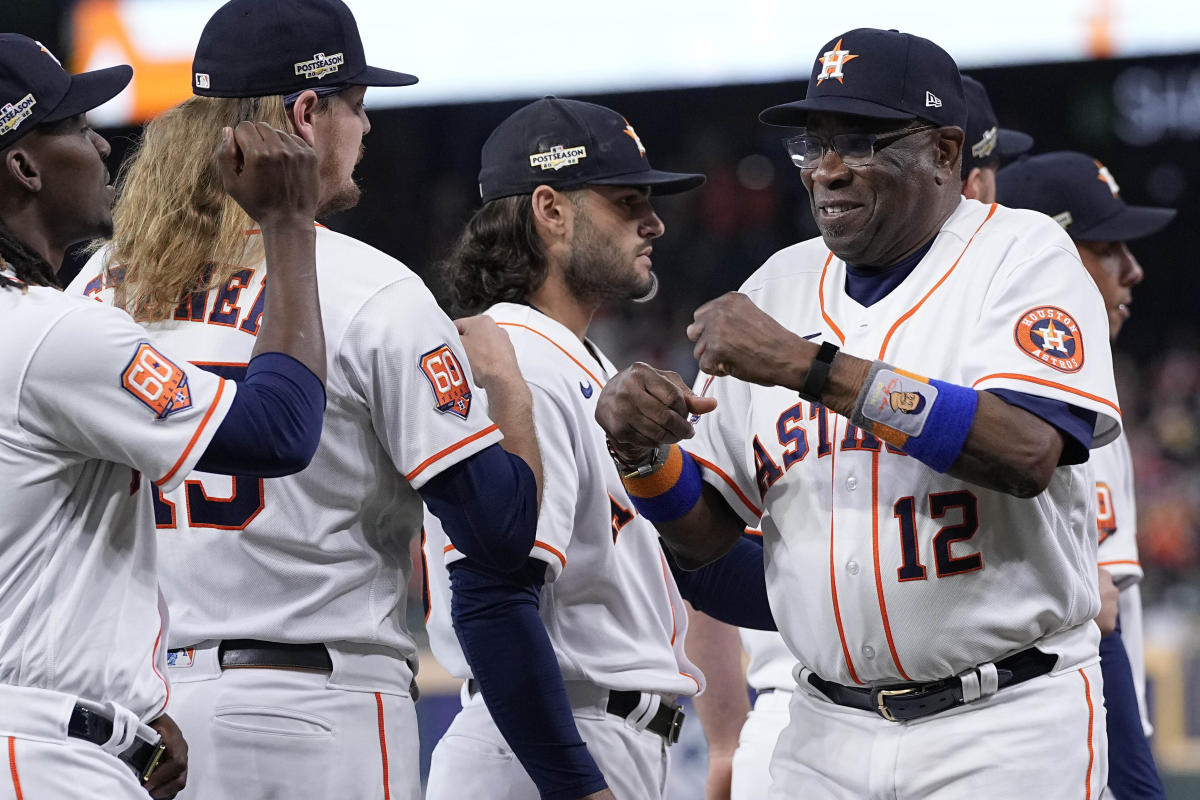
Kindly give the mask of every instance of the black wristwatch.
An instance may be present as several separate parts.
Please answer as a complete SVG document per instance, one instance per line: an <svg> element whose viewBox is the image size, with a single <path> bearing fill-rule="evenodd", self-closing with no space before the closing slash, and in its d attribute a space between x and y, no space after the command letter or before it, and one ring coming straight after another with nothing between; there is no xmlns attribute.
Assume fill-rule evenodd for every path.
<svg viewBox="0 0 1200 800"><path fill-rule="evenodd" d="M609 453L623 479L629 479L643 477L653 473L662 467L668 459L671 445L667 444L661 444L651 451L645 460L636 464L628 463L618 456L612 445L611 441L606 440Z"/></svg>

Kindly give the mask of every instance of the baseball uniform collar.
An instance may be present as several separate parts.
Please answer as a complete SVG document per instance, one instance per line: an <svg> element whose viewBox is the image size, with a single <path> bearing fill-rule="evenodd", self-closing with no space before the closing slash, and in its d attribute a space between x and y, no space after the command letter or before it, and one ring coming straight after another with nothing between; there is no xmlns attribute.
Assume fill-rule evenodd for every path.
<svg viewBox="0 0 1200 800"><path fill-rule="evenodd" d="M555 345L573 360L602 386L616 370L596 345L588 340L590 348L566 326L532 306L523 304L503 302L490 307L485 313L503 327L512 326L524 328L546 339Z"/></svg>

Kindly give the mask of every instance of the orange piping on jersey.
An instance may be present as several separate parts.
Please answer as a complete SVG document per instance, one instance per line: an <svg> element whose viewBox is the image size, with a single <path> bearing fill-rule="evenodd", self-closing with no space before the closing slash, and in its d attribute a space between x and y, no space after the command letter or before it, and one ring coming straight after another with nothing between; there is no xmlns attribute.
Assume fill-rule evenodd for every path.
<svg viewBox="0 0 1200 800"><path fill-rule="evenodd" d="M550 545L541 541L535 540L534 547L541 548L555 555L560 561L564 570L566 565L566 559L562 552Z"/></svg>
<svg viewBox="0 0 1200 800"><path fill-rule="evenodd" d="M158 678L162 681L166 694L163 705L159 708L159 714L164 713L169 702L170 694L170 684L160 672L157 665L157 655L162 639L162 622L161 611L159 611L159 629L152 651L151 662L153 670Z"/></svg>
<svg viewBox="0 0 1200 800"><path fill-rule="evenodd" d="M382 759L382 778L385 800L390 800L389 767L388 763L387 746L385 727L384 710L381 694L376 691L375 696L377 708L378 728L381 757Z"/></svg>
<svg viewBox="0 0 1200 800"><path fill-rule="evenodd" d="M218 386L213 400L193 435L178 460L165 476L153 483L161 486L172 478L187 459L189 454L205 429L213 413L218 406L224 390L226 382L224 378L218 378Z"/></svg>
<svg viewBox="0 0 1200 800"><path fill-rule="evenodd" d="M827 313L825 307L823 290L827 271L833 257L832 250L828 256L824 265L820 279L818 293L820 309L823 318L840 341L844 343L845 339L844 334Z"/></svg>
<svg viewBox="0 0 1200 800"><path fill-rule="evenodd" d="M886 606L880 568L879 545L879 522L878 507L879 465L880 450L872 452L872 468L871 472L872 490L872 524L874 568L878 602L885 635L893 661L901 677L907 681L913 681L907 674L900 661L895 647Z"/></svg>
<svg viewBox="0 0 1200 800"><path fill-rule="evenodd" d="M861 685L862 681L858 677L848 650L843 625L841 618L836 585L836 572L834 556L834 510L831 502L830 521L829 558L832 602L834 614L844 658L851 677L854 682ZM836 473L834 469L837 447L832 445L830 454L831 478L831 496L836 491L834 483ZM837 427L839 416L833 415L831 442L837 442Z"/></svg>
<svg viewBox="0 0 1200 800"><path fill-rule="evenodd" d="M1085 800L1090 800L1091 794L1091 780L1094 755L1093 737L1094 713L1093 703L1090 693L1090 683L1083 669L1081 667L1078 671L1084 681L1085 695L1089 712L1088 719L1088 723L1087 744L1089 756L1085 782Z"/></svg>
<svg viewBox="0 0 1200 800"><path fill-rule="evenodd" d="M679 671L681 675L690 679L696 684L698 692L701 689L700 684L697 678L690 674L685 672Z"/></svg>
<svg viewBox="0 0 1200 800"><path fill-rule="evenodd" d="M434 454L421 463L411 472L404 476L405 480L410 482L420 473L429 466L445 456L498 429L498 425L493 424Z"/></svg>
<svg viewBox="0 0 1200 800"><path fill-rule="evenodd" d="M1110 561L1097 562L1099 567L1103 567L1117 565L1132 565L1140 568L1140 561L1136 560L1114 560Z"/></svg>
<svg viewBox="0 0 1200 800"><path fill-rule="evenodd" d="M880 349L878 358L882 360L892 336L901 325L918 310L929 297L945 282L955 269L967 251L975 236L992 217L998 205L994 202L990 208L988 214L968 240L959 256L947 271L923 297L911 308L899 318L895 322L884 338Z"/></svg>
<svg viewBox="0 0 1200 800"><path fill-rule="evenodd" d="M426 549L427 541L426 529L423 525L420 532L420 547L422 574L423 583L422 586L422 598L424 609L424 620L427 625L432 609L432 602L430 585L428 557Z"/></svg>
<svg viewBox="0 0 1200 800"><path fill-rule="evenodd" d="M1035 377L1012 373L995 373L983 377L977 380L972 385L972 389L987 380L996 379L1010 379L1030 382L1054 388L1098 402L1112 409L1121 418L1121 411L1117 405L1099 396L1078 390L1062 384Z"/></svg>
<svg viewBox="0 0 1200 800"><path fill-rule="evenodd" d="M9 737L8 742L8 749L12 782L14 787L15 795L15 800L23 800L23 794L20 783L16 761L15 750L15 737Z"/></svg>
<svg viewBox="0 0 1200 800"><path fill-rule="evenodd" d="M763 512L749 500L732 479L723 471L714 464L692 453L693 459L709 470L718 475L735 493L738 497L752 512L757 517L761 518Z"/></svg>
<svg viewBox="0 0 1200 800"><path fill-rule="evenodd" d="M670 606L672 623L672 631L670 641L671 645L674 646L677 635L677 624L674 606L669 601L669 591L668 594L668 605ZM662 553L661 548L659 548L660 564L663 572L664 582L669 588L669 583L668 570L665 557Z"/></svg>
<svg viewBox="0 0 1200 800"><path fill-rule="evenodd" d="M591 380L595 381L602 389L605 383L601 380L582 363L556 342L548 336L532 327L524 324L505 322L497 322L499 326L522 328L531 332L541 337L558 349L585 372Z"/></svg>

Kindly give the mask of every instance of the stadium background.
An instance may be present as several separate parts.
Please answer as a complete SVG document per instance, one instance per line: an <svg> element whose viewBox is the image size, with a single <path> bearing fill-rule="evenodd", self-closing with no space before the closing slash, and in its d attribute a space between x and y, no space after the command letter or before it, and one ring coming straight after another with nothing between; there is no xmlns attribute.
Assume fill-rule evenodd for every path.
<svg viewBox="0 0 1200 800"><path fill-rule="evenodd" d="M1127 202L1178 207L1180 216L1162 233L1131 247L1147 272L1115 353L1121 402L1135 458L1150 683L1157 755L1172 798L1200 797L1200 313L1200 87L1200 7L1177 6L1165 33L1145 38L1145 17L1166 10L1110 0L1073 0L1070 25L1033 37L1050 45L1003 48L1003 32L994 35L986 14L1008 14L1011 9L963 10L958 23L986 44L972 60L914 20L841 24L812 15L813 40L782 56L787 65L736 74L728 70L648 73L632 58L628 80L621 80L621 60L672 35L670 30L650 30L631 17L629 42L589 45L617 63L607 79L573 85L552 73L545 84L555 91L616 108L633 121L656 167L708 173L708 184L698 192L657 202L668 233L655 244L655 264L663 283L659 296L646 306L607 309L597 318L592 335L619 365L638 359L673 368L690 380L697 370L683 331L696 305L737 286L775 249L816 234L802 186L781 145L781 133L756 122L761 108L802 96L812 53L827 36L857 24L892 25L942 42L988 89L1002 125L1032 133L1036 150L1079 149L1096 156L1115 174ZM438 290L436 262L478 203L475 178L479 147L496 122L545 90L516 78L510 86L491 86L474 98L466 88L412 99L366 97L373 128L359 172L364 193L361 205L328 223L404 261ZM118 162L136 136L140 119L187 96L189 53L162 47L151 27L131 21L138 12L160 21L165 8L180 15L182 29L203 19L219 3L212 0L3 0L0 29L38 37L73 70L133 62L139 76L135 94L100 116ZM421 668L422 765L457 706L456 686L427 655ZM705 742L694 719L675 753L674 797L701 797ZM563 62L578 61L570 41L586 20L564 5L566 22L536 21L546 52L510 47L503 58L519 59L521 52ZM363 19L368 0L350 0L363 29L371 62L436 78L399 52L382 56ZM696 39L684 45L699 65L716 58L713 40ZM410 592L410 624L422 629L419 581ZM454 48L457 29L439 29L438 47ZM172 30L170 39L195 43L197 30ZM691 3L689 13L702 15L706 3ZM784 3L753 3L765 13ZM627 85L639 91L598 91ZM473 67L485 75L488 62Z"/></svg>

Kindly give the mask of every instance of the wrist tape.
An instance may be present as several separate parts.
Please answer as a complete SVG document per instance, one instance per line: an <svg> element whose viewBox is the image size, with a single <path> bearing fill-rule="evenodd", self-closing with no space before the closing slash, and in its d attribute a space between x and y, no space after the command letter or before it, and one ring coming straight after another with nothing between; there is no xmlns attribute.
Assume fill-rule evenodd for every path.
<svg viewBox="0 0 1200 800"><path fill-rule="evenodd" d="M852 423L905 452L938 472L945 472L953 465L964 445L977 409L978 394L971 388L926 378L877 361L872 365L850 418Z"/></svg>
<svg viewBox="0 0 1200 800"><path fill-rule="evenodd" d="M622 478L623 485L639 513L651 522L671 522L687 514L699 500L703 484L697 465L690 455L677 445L672 445L666 461L660 468L643 477Z"/></svg>

